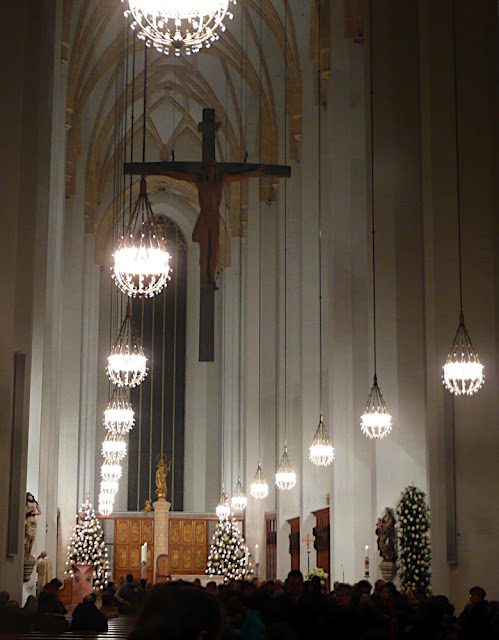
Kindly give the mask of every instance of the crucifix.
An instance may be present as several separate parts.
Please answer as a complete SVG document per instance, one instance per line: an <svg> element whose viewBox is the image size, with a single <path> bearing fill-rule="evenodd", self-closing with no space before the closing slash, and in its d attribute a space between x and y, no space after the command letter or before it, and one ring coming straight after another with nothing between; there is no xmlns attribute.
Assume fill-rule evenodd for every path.
<svg viewBox="0 0 499 640"><path fill-rule="evenodd" d="M161 175L195 184L198 191L200 211L191 239L200 244L200 260L201 278L200 301L199 353L199 361L214 362L214 293L218 288L216 283L220 228L220 207L224 185L257 176L291 177L291 170L289 166L242 163L217 163L215 155L215 135L221 124L215 121L215 109L203 109L203 121L198 124L198 129L202 134L202 162L137 162L124 164L124 173L128 175Z"/></svg>
<svg viewBox="0 0 499 640"><path fill-rule="evenodd" d="M310 571L310 562L311 544L313 541L313 539L307 531L307 533L306 538L302 538L302 541L306 542L307 562L307 568L308 574Z"/></svg>

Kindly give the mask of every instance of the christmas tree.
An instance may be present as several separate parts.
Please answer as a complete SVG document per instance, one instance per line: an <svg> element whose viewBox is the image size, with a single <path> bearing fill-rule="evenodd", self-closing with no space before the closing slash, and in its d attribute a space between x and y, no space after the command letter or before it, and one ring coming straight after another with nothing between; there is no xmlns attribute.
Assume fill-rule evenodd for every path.
<svg viewBox="0 0 499 640"><path fill-rule="evenodd" d="M397 510L399 547L399 576L402 592L411 590L427 594L431 591L431 579L430 566L431 554L429 536L430 523L429 510L425 501L425 493L412 484L403 490Z"/></svg>
<svg viewBox="0 0 499 640"><path fill-rule="evenodd" d="M109 562L108 555L104 540L104 535L101 527L91 503L87 499L82 505L79 511L76 524L73 531L68 548L68 557L66 574L73 576L71 564L79 564L94 565L94 588L102 590L106 586L109 573Z"/></svg>
<svg viewBox="0 0 499 640"><path fill-rule="evenodd" d="M240 580L246 577L252 572L247 563L248 553L248 549L241 534L232 514L229 517L221 519L217 525L210 548L207 566L206 573L212 575L222 575L225 583L231 580Z"/></svg>

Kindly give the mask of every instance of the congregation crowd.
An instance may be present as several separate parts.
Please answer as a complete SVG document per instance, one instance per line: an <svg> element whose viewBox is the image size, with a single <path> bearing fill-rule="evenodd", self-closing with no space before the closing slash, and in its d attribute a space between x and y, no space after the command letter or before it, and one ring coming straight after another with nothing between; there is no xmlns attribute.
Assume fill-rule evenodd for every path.
<svg viewBox="0 0 499 640"><path fill-rule="evenodd" d="M120 578L117 585L111 582L97 599L95 594L88 594L69 616L59 596L60 581L55 579L48 583L38 597L30 596L22 609L5 591L0 592L0 638L2 633L25 633L32 629L53 634L70 631L106 632L108 627L108 619L122 615L137 616L135 628L129 640L303 640L316 638L336 640L390 640L396 638L412 640L499 640L499 601L487 601L485 590L476 585L469 590L469 602L461 613L457 613L445 595L401 594L391 582L377 581L373 587L366 579L354 585L336 582L328 594L317 576L305 582L300 571L291 571L285 581L236 581L221 585L211 580L204 588L198 579L193 582L173 581L152 586L144 581L135 581L131 575Z"/></svg>

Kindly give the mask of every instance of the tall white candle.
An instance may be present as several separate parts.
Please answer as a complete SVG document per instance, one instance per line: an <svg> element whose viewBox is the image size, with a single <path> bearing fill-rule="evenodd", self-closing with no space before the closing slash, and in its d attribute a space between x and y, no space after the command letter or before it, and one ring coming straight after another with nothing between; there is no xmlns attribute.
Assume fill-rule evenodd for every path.
<svg viewBox="0 0 499 640"><path fill-rule="evenodd" d="M364 561L365 567L365 575L368 576L369 574L369 546L367 545L365 545L365 557Z"/></svg>
<svg viewBox="0 0 499 640"><path fill-rule="evenodd" d="M146 563L147 563L147 542L145 542L141 547L141 562Z"/></svg>
<svg viewBox="0 0 499 640"><path fill-rule="evenodd" d="M259 545L257 544L255 544L255 564L259 564L260 560L259 553Z"/></svg>

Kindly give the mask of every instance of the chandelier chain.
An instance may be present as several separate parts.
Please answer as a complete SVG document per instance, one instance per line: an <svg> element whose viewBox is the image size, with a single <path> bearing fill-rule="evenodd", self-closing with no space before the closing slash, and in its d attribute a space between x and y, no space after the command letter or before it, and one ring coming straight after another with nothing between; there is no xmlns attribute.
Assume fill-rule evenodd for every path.
<svg viewBox="0 0 499 640"><path fill-rule="evenodd" d="M461 223L461 206L460 183L459 123L458 98L457 63L456 23L456 13L455 0L452 0L452 7L453 41L453 69L454 91L455 119L455 134L456 156L456 175L457 209L458 245L459 286L460 306L460 314L463 315L463 295L462 272L462 246Z"/></svg>
<svg viewBox="0 0 499 640"><path fill-rule="evenodd" d="M148 47L144 44L144 69L143 98L143 129L142 152L142 162L146 163L145 162L146 146L146 128L147 106L147 53Z"/></svg>
<svg viewBox="0 0 499 640"><path fill-rule="evenodd" d="M373 308L373 333L374 365L374 378L376 381L377 373L377 345L376 322L376 267L375 244L375 196L374 173L374 107L373 74L373 0L370 0L369 7L369 41L370 45L369 50L370 78L370 153L371 175L371 223L372 245Z"/></svg>
<svg viewBox="0 0 499 640"><path fill-rule="evenodd" d="M132 77L131 100L131 123L130 146L130 163L133 163L134 141L134 132L135 110L135 77L136 55L136 38L133 39L132 54ZM132 210L133 198L132 190L133 178L132 174L130 174L129 185L129 205L130 211Z"/></svg>
<svg viewBox="0 0 499 640"><path fill-rule="evenodd" d="M323 410L322 401L322 375L323 371L322 360L322 189L321 185L322 163L322 107L321 84L321 44L320 40L321 4L319 0L318 5L318 105L319 109L318 120L318 218L318 237L319 279L319 402L321 415Z"/></svg>
<svg viewBox="0 0 499 640"><path fill-rule="evenodd" d="M285 444L287 441L287 179L284 182L284 418ZM288 43L287 20L287 0L284 0L284 18L285 22L284 49L284 143L284 164L287 165L287 71L287 47Z"/></svg>

